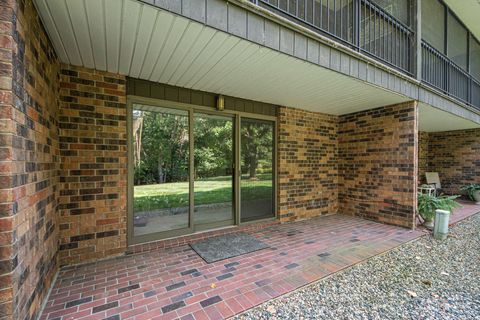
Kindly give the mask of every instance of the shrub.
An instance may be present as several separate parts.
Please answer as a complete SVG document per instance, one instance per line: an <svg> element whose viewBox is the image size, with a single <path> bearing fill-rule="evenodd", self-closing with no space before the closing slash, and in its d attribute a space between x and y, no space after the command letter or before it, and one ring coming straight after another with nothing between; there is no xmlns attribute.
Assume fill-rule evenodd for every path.
<svg viewBox="0 0 480 320"><path fill-rule="evenodd" d="M439 209L448 211L452 212L451 211L455 208L461 207L455 200L459 197L458 195L450 196L438 196L421 193L418 193L418 210L423 219L428 220L433 220L435 216L435 211Z"/></svg>
<svg viewBox="0 0 480 320"><path fill-rule="evenodd" d="M468 184L470 185L466 185L461 188L462 191L466 191L469 197L472 201L475 201L474 197L474 193L477 191L480 191L480 184Z"/></svg>

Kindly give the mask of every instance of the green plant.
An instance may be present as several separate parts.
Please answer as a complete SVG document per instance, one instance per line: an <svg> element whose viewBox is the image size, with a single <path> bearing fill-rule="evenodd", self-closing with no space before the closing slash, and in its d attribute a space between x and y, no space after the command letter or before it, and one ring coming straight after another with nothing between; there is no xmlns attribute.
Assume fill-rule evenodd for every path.
<svg viewBox="0 0 480 320"><path fill-rule="evenodd" d="M472 201L475 201L474 196L474 194L476 191L480 191L480 184L477 184L476 183L472 184L466 185L461 188L462 191L466 191L469 197Z"/></svg>
<svg viewBox="0 0 480 320"><path fill-rule="evenodd" d="M418 209L419 213L424 219L429 221L433 220L435 216L435 212L437 209L450 211L461 206L454 200L460 197L456 195L452 196L438 196L427 194L422 193L418 193Z"/></svg>

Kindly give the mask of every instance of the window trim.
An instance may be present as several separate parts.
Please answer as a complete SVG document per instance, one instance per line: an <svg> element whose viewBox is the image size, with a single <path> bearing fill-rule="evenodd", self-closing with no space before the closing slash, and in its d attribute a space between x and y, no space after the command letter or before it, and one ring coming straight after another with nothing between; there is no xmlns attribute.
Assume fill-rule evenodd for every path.
<svg viewBox="0 0 480 320"><path fill-rule="evenodd" d="M189 140L193 143L193 114L195 111L228 115L234 116L235 128L235 148L234 152L236 163L240 163L240 143L236 143L240 137L240 122L242 117L269 121L273 122L274 128L274 153L273 164L274 172L272 177L273 181L274 195L274 216L270 218L260 219L253 221L242 222L240 210L240 182L238 178L239 166L235 169L234 214L234 225L220 227L233 228L245 225L278 219L278 199L279 195L278 190L278 117L233 110L227 110L219 111L214 108L203 106L132 95L127 95L127 200L126 208L127 218L127 247L150 242L161 241L166 239L206 232L213 230L216 226L206 230L202 228L196 229L193 220L193 211L194 207L193 194L193 181L193 152L194 144L190 142L190 168L189 172L190 176L189 182L190 194L189 227L180 229L160 232L137 236L134 235L133 218L134 217L133 206L134 177L133 170L133 138L132 134L133 126L133 104L146 104L152 106L181 109L189 112Z"/></svg>

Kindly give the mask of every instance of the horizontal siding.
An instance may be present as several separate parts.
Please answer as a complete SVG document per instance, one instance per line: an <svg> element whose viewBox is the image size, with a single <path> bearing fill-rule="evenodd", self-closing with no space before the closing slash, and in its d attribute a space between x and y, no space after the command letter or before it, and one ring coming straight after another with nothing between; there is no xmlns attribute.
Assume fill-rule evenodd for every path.
<svg viewBox="0 0 480 320"><path fill-rule="evenodd" d="M127 78L127 95L131 95L149 98L164 100L201 106L215 108L216 102L217 94L184 88L133 78ZM261 102L233 97L225 96L225 109L235 111L252 113L271 116L277 116L277 112L278 106Z"/></svg>

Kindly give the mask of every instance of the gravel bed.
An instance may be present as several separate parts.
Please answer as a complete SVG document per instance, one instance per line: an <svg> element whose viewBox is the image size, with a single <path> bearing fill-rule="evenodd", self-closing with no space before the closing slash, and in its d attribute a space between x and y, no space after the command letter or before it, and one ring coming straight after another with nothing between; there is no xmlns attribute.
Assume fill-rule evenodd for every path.
<svg viewBox="0 0 480 320"><path fill-rule="evenodd" d="M373 258L279 298L265 303L242 314L236 316L235 319L480 319L480 213L453 226L447 241L437 241L428 235L398 247L387 253Z"/></svg>

